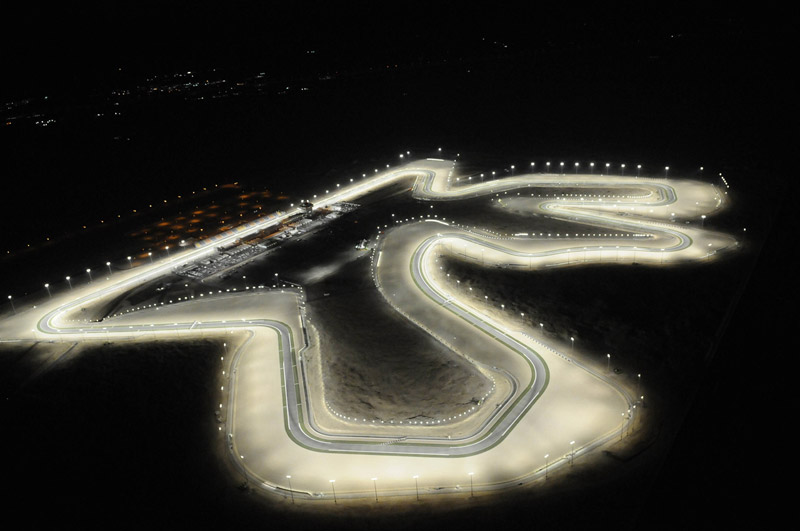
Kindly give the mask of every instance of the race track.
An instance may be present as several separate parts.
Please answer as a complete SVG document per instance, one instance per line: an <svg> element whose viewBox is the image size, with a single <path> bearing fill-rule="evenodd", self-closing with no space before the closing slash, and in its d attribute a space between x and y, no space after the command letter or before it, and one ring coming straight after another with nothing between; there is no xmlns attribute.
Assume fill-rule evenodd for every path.
<svg viewBox="0 0 800 531"><path fill-rule="evenodd" d="M81 322L80 310L217 252L210 245L174 253L168 260L146 265L97 280L0 322L2 338L66 341L121 340L152 341L162 337L216 335L240 338L233 355L223 359L226 375L221 388L225 421L221 436L225 436L232 461L251 483L284 496L293 495L310 499L330 499L333 478L339 498L373 496L374 477L379 477L381 494L409 494L421 484L424 492L454 492L474 473L474 489L503 489L541 476L545 466L553 469L618 437L622 422L635 422L636 397L608 375L585 366L561 348L546 343L535 329L523 329L499 312L455 289L437 263L443 256L491 267L527 270L605 263L623 267L636 263L656 267L715 259L739 246L733 237L681 221L712 215L726 206L725 190L700 181L601 175L525 174L480 183L456 174L453 161L427 159L375 174L314 199L315 209L356 198L406 179L416 199L432 202L484 198L494 206L521 216L536 215L573 222L574 233L498 235L469 223L469 212L464 213L465 224L427 213L381 228L372 256L373 279L387 303L497 383L488 397L461 414L427 421L408 420L391 426L368 419L355 419L314 405L322 391L307 378L308 333L301 288L218 294L105 319L100 323ZM295 209L251 224L247 230L216 238L215 245L222 245L277 224L301 211Z"/></svg>

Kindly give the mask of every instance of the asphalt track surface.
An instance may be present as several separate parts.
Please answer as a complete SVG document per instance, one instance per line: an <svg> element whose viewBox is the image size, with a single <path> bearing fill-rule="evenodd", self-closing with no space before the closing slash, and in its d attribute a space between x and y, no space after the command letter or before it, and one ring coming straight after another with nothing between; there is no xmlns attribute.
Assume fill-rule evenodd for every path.
<svg viewBox="0 0 800 531"><path fill-rule="evenodd" d="M279 338L286 431L295 444L317 452L442 457L464 457L484 452L498 444L526 414L547 388L549 377L548 367L537 349L550 348L536 340L524 342L502 326L446 292L431 276L425 265L440 241L448 239L481 248L511 260L522 259L551 266L553 259L569 258L574 249L557 246L534 252L520 249L530 242L526 239L491 239L480 233L453 226L445 220L425 219L443 225L437 234L419 243L410 264L410 278L426 297L468 323L479 333L486 333L526 360L533 376L530 381L517 382L503 407L484 424L476 436L454 439L421 436L395 444L382 444L387 435L371 435L361 427L355 428L353 437L324 433L317 427L303 403L302 395L309 392L301 375L304 371L292 327L282 322L268 319L249 319L220 321L128 324L96 323L74 326L61 322L61 317L110 295L130 289L216 252L213 247L201 247L174 254L170 260L149 265L97 284L97 288L80 297L55 307L37 319L37 329L41 334L74 339L102 335L109 337L139 337L154 332L252 330L260 326L274 331ZM718 251L735 247L736 243L732 237L642 216L641 209L666 208L677 204L682 181L612 176L569 176L553 174L522 175L478 184L452 186L454 162L429 159L412 163L345 187L314 200L316 209L341 201L349 201L403 179L414 179L413 193L416 198L433 201L449 201L482 196L500 196L512 191L551 190L561 187L578 188L639 189L643 192L634 198L615 197L586 200L555 196L538 202L536 207L540 213L596 227L658 235L658 246L649 246L645 240L633 245L615 246L616 257L632 255L630 262L643 261L664 263L665 252L681 260L705 260ZM704 201L703 211L713 215L724 203L723 191L714 186L694 183L688 194L699 194L695 206ZM272 226L299 212L299 208L254 224L247 230L217 240L215 245L225 245L250 234ZM616 426L610 426L609 431L578 450L584 453L616 437ZM581 244L584 260L587 254L608 252L608 246ZM234 418L236 380L234 376L228 419ZM626 391L600 375L631 404L635 402ZM627 207L638 209L634 218L621 217L619 211ZM240 349L233 363L235 375ZM231 455L236 456L235 446L231 445Z"/></svg>

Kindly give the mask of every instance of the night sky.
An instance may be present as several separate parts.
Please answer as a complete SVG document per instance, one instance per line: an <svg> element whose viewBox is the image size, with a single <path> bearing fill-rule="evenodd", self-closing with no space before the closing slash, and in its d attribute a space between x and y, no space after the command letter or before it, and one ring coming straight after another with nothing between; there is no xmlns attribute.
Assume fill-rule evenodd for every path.
<svg viewBox="0 0 800 531"><path fill-rule="evenodd" d="M328 162L387 156L407 146L446 145L459 150L522 157L541 156L633 160L691 170L701 164L722 172L738 187L771 208L752 217L764 245L747 286L724 331L718 350L732 353L712 366L658 479L650 505L641 508L641 528L669 527L665 506L696 512L698 523L743 514L754 521L778 511L781 494L773 483L795 454L784 392L790 386L783 362L796 353L785 315L775 307L787 298L789 262L780 249L790 214L780 204L794 188L791 167L780 166L797 126L789 124L792 62L785 62L788 13L638 3L518 9L401 3L381 5L361 1L340 6L318 3L242 3L151 2L119 4L110 2L91 6L37 4L5 12L0 44L4 77L0 89L4 102L48 96L47 111L61 120L55 133L16 123L0 131L4 163L3 244L13 248L41 239L56 223L73 224L114 210L108 203L146 201L154 186L163 185L171 192L231 175L271 187L280 186L280 175L263 176L271 165L286 171L299 159L321 168ZM131 105L129 122L112 126L86 126L81 116L114 90L146 84L149 78L187 71L215 71L235 79L259 72L288 85L316 83L306 99L263 103L273 122L257 123L233 104L225 114L206 107L200 119L183 102ZM166 132L186 138L169 145L172 150L142 162L141 154L165 142ZM109 137L132 134L131 148L110 148ZM758 359L751 358L744 346L757 345ZM322 75L334 75L332 85L319 85ZM4 279L7 290L26 282ZM757 463L750 458L761 451L767 458ZM227 141L213 134L224 129ZM88 195L75 190L100 190Z"/></svg>

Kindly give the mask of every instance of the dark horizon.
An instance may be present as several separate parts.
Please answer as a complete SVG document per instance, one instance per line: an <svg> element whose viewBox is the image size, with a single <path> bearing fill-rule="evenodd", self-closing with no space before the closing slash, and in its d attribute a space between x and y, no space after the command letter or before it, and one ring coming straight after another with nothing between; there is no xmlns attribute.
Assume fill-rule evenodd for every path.
<svg viewBox="0 0 800 531"><path fill-rule="evenodd" d="M439 59L456 60L487 52L520 56L579 47L586 56L605 54L636 46L653 55L669 54L669 48L687 42L701 53L719 53L720 47L736 42L754 52L777 50L782 37L766 17L735 9L721 10L699 5L685 11L669 6L643 6L629 1L617 6L583 6L580 10L567 6L545 6L508 10L442 5L417 10L413 4L381 17L370 15L365 5L349 3L345 5L305 3L283 6L248 3L225 6L194 2L142 3L132 6L28 6L11 12L8 20L13 29L2 36L6 82L2 90L4 100L45 95L45 91L83 94L94 87L113 88L116 83L137 83L146 78L187 71L271 68L293 77L326 71L341 71ZM763 57L764 68L770 68L778 58ZM731 55L747 53L744 49L733 49ZM735 62L749 59L730 57Z"/></svg>

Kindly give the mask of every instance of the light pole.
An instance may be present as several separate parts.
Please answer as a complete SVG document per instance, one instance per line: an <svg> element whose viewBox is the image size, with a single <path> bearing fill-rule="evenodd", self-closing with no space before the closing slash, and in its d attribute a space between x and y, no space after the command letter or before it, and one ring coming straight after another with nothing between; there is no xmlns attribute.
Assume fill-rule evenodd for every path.
<svg viewBox="0 0 800 531"><path fill-rule="evenodd" d="M611 354L609 353L607 353L607 372L610 372L610 362Z"/></svg>
<svg viewBox="0 0 800 531"><path fill-rule="evenodd" d="M13 313L16 314L15 306L14 305L12 295L8 295L8 300L10 301L12 308Z"/></svg>
<svg viewBox="0 0 800 531"><path fill-rule="evenodd" d="M641 164L638 164L637 167L637 179L640 176Z"/></svg>
<svg viewBox="0 0 800 531"><path fill-rule="evenodd" d="M639 372L637 375L637 389L636 394L638 395L640 391L641 375Z"/></svg>
<svg viewBox="0 0 800 531"><path fill-rule="evenodd" d="M66 276L65 279L67 280L70 290L72 290L71 277L72 276Z"/></svg>
<svg viewBox="0 0 800 531"><path fill-rule="evenodd" d="M169 259L170 255L169 246L167 246L169 245L165 246L165 250L167 251L168 257Z"/></svg>
<svg viewBox="0 0 800 531"><path fill-rule="evenodd" d="M89 276L89 281L92 282L93 280L91 273L91 269L89 268L87 268L86 271Z"/></svg>
<svg viewBox="0 0 800 531"><path fill-rule="evenodd" d="M329 481L331 485L333 493L334 501L335 505L337 502L337 501L335 489L335 479L334 479L329 480Z"/></svg>
<svg viewBox="0 0 800 531"><path fill-rule="evenodd" d="M560 162L560 173L563 174L564 172L564 162Z"/></svg>
<svg viewBox="0 0 800 531"><path fill-rule="evenodd" d="M418 481L418 475L414 475L413 478L415 481L416 498L418 502L420 500L419 496Z"/></svg>
<svg viewBox="0 0 800 531"><path fill-rule="evenodd" d="M468 474L470 478L470 485L471 493L471 497L474 497L474 493L473 478L474 473L473 472L469 472Z"/></svg>
<svg viewBox="0 0 800 531"><path fill-rule="evenodd" d="M544 457L546 461L545 468L545 477L547 480L548 474L548 462L549 454L545 454Z"/></svg>
<svg viewBox="0 0 800 531"><path fill-rule="evenodd" d="M540 322L539 324L540 328L540 332L543 336L544 331L543 333L543 323Z"/></svg>
<svg viewBox="0 0 800 531"><path fill-rule="evenodd" d="M148 256L151 264L153 263L152 252L148 252Z"/></svg>
<svg viewBox="0 0 800 531"><path fill-rule="evenodd" d="M571 343L571 352L574 353L574 337L570 337Z"/></svg>
<svg viewBox="0 0 800 531"><path fill-rule="evenodd" d="M590 165L590 174L593 174L593 172L595 164L594 162L590 162L589 167Z"/></svg>
<svg viewBox="0 0 800 531"><path fill-rule="evenodd" d="M127 256L127 259L129 263L129 268L132 268L132 258L131 256Z"/></svg>
<svg viewBox="0 0 800 531"><path fill-rule="evenodd" d="M574 165L575 170L575 174L579 173L578 172L579 167L579 163L577 162L575 162Z"/></svg>
<svg viewBox="0 0 800 531"><path fill-rule="evenodd" d="M701 215L701 227L704 227L704 220L706 219L706 215Z"/></svg>
<svg viewBox="0 0 800 531"><path fill-rule="evenodd" d="M378 502L377 485L377 477L373 477L372 479L374 488L375 497L375 501Z"/></svg>
<svg viewBox="0 0 800 531"><path fill-rule="evenodd" d="M249 479L247 474L247 470L246 466L242 462L242 468L244 479L244 483L243 488L247 488L248 486L248 481ZM240 459L243 461L245 456L241 455L240 454Z"/></svg>
<svg viewBox="0 0 800 531"><path fill-rule="evenodd" d="M625 163L621 164L621 175L624 176L624 173L626 165L624 164Z"/></svg>
<svg viewBox="0 0 800 531"><path fill-rule="evenodd" d="M51 292L49 287L49 283L45 283L44 286L46 289L48 293L49 298L52 298Z"/></svg>
<svg viewBox="0 0 800 531"><path fill-rule="evenodd" d="M550 169L550 164L552 164L548 161L547 163L546 161L546 168L548 174Z"/></svg>
<svg viewBox="0 0 800 531"><path fill-rule="evenodd" d="M294 500L293 491L291 483L291 475L286 475L289 485L289 489L291 497L292 502L294 505Z"/></svg>
<svg viewBox="0 0 800 531"><path fill-rule="evenodd" d="M610 163L606 163L605 165L606 169L606 175L610 175Z"/></svg>
<svg viewBox="0 0 800 531"><path fill-rule="evenodd" d="M668 178L668 176L669 166L665 166L665 177Z"/></svg>
<svg viewBox="0 0 800 531"><path fill-rule="evenodd" d="M106 265L108 269L109 275L113 274L112 273L111 266L111 262L107 260Z"/></svg>

